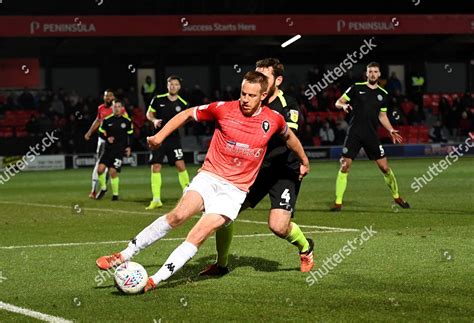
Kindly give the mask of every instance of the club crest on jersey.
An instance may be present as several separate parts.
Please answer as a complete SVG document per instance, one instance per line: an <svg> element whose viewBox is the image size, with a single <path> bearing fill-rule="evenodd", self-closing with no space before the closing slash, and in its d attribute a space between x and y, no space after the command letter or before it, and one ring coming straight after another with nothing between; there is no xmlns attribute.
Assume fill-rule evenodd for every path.
<svg viewBox="0 0 474 323"><path fill-rule="evenodd" d="M179 106L176 106L175 108L176 112L179 112L183 109Z"/></svg>
<svg viewBox="0 0 474 323"><path fill-rule="evenodd" d="M121 125L120 125L122 129L125 129L126 128L126 124L125 123L121 123Z"/></svg>
<svg viewBox="0 0 474 323"><path fill-rule="evenodd" d="M288 111L290 112L290 120L295 123L299 122L298 121L299 113L297 110L292 110Z"/></svg>
<svg viewBox="0 0 474 323"><path fill-rule="evenodd" d="M268 131L270 130L270 123L266 120L265 119L262 123L262 128L265 134L269 132Z"/></svg>
<svg viewBox="0 0 474 323"><path fill-rule="evenodd" d="M383 96L380 94L378 94L377 97L378 101L382 101L383 100Z"/></svg>

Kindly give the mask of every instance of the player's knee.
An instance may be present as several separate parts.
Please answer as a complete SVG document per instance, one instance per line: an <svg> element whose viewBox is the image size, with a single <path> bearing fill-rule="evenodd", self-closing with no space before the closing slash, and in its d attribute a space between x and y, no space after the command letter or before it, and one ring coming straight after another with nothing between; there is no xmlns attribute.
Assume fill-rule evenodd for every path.
<svg viewBox="0 0 474 323"><path fill-rule="evenodd" d="M111 178L116 178L118 174L117 173L116 169L114 168L109 168L109 174Z"/></svg>
<svg viewBox="0 0 474 323"><path fill-rule="evenodd" d="M186 167L184 161L177 161L175 164L176 167L179 172L182 172L186 170Z"/></svg>
<svg viewBox="0 0 474 323"><path fill-rule="evenodd" d="M343 157L340 161L341 166L340 171L344 173L348 173L350 169L352 162L352 160L344 158Z"/></svg>
<svg viewBox="0 0 474 323"><path fill-rule="evenodd" d="M171 227L176 227L180 225L186 221L190 216L192 216L186 208L182 207L178 207L173 210L167 214L167 218L168 222Z"/></svg>
<svg viewBox="0 0 474 323"><path fill-rule="evenodd" d="M100 175L104 173L106 168L104 164L99 164L98 168L97 169L97 173Z"/></svg>
<svg viewBox="0 0 474 323"><path fill-rule="evenodd" d="M380 170L385 174L389 172L390 168L389 169L388 165L379 165Z"/></svg>
<svg viewBox="0 0 474 323"><path fill-rule="evenodd" d="M269 228L273 233L279 237L284 238L289 235L289 222L287 221L281 221L273 220L270 218L268 223L269 227Z"/></svg>
<svg viewBox="0 0 474 323"><path fill-rule="evenodd" d="M153 173L157 173L161 171L161 164L152 164L151 166L151 170Z"/></svg>

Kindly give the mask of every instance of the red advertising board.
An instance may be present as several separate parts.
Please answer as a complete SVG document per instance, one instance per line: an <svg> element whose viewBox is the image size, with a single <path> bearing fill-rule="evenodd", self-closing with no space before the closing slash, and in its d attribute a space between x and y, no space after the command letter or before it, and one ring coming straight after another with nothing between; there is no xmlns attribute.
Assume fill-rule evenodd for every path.
<svg viewBox="0 0 474 323"><path fill-rule="evenodd" d="M368 34L373 35L436 34L474 34L474 15L454 15L447 15L181 15L145 16L4 16L0 17L0 37L72 37L127 36L214 36L247 35L251 36L266 35L363 35Z"/></svg>
<svg viewBox="0 0 474 323"><path fill-rule="evenodd" d="M0 59L0 88L22 88L26 87L31 88L36 88L40 86L39 60L35 58L19 58L15 59Z"/></svg>

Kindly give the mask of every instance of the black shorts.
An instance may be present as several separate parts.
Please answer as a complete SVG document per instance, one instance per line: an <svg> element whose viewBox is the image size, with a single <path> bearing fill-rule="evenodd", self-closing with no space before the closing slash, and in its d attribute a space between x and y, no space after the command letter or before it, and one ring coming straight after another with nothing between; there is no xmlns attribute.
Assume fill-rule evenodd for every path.
<svg viewBox="0 0 474 323"><path fill-rule="evenodd" d="M100 159L100 164L104 164L109 168L115 168L118 173L119 171L120 173L123 160L123 157L124 151L120 151L116 150L110 151L105 150L105 152L104 153Z"/></svg>
<svg viewBox="0 0 474 323"><path fill-rule="evenodd" d="M344 143L342 152L342 156L354 160L362 147L370 160L377 160L385 157L384 149L380 142L377 135L371 135L361 136L354 134L349 133L346 137Z"/></svg>
<svg viewBox="0 0 474 323"><path fill-rule="evenodd" d="M184 156L183 152L180 138L171 137L166 139L162 145L156 150L151 151L149 160L149 164L163 164L164 157L167 156L168 161L169 165L174 165L176 161L183 160Z"/></svg>
<svg viewBox="0 0 474 323"><path fill-rule="evenodd" d="M294 213L297 199L301 183L298 178L298 174L287 167L274 167L270 166L261 169L258 174L256 179L252 186L251 186L244 203L249 203L253 209L268 193L271 201L271 209L284 209L291 212L292 218Z"/></svg>

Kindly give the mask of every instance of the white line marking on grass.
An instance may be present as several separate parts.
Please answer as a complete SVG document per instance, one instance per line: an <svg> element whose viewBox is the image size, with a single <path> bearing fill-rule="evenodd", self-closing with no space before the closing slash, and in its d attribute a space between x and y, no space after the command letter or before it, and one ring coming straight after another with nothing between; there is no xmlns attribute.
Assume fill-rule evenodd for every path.
<svg viewBox="0 0 474 323"><path fill-rule="evenodd" d="M0 310L4 310L15 313L20 314L31 317L36 318L36 319L48 322L61 323L71 323L74 321L69 320L59 317L53 316L35 311L20 307L6 303L0 301Z"/></svg>
<svg viewBox="0 0 474 323"><path fill-rule="evenodd" d="M356 232L360 231L359 229L347 228L330 227L324 226L304 225L298 224L299 227L304 228L318 229L327 230L332 230L342 232ZM269 223L261 221L256 221L241 219L237 219L237 222L249 223L258 224L263 224L267 225Z"/></svg>
<svg viewBox="0 0 474 323"><path fill-rule="evenodd" d="M83 246L88 245L109 244L128 243L130 240L119 240L115 241L109 241L87 242L65 243L42 244L5 246L0 246L0 250L7 250L16 249L31 248L54 247L60 247ZM274 233L260 233L262 234L238 235L234 235L234 238L244 238L261 237L265 237L274 236ZM346 231L339 231L336 230L332 231L316 231L304 232L305 234L316 233L340 233ZM182 241L187 238L164 238L159 241ZM213 236L209 239L214 239L215 237Z"/></svg>
<svg viewBox="0 0 474 323"><path fill-rule="evenodd" d="M72 206L58 205L49 204L33 203L25 202L5 201L0 201L0 203L7 204L11 204L27 206L48 207L53 208L68 209L72 209ZM155 213L145 212L133 211L129 211L117 209L95 208L90 208L84 207L83 210L90 211L96 211L111 212L115 213L134 214L152 215Z"/></svg>
<svg viewBox="0 0 474 323"><path fill-rule="evenodd" d="M10 204L30 206L47 207L65 209L71 209L71 206L57 205L50 204L32 203L26 202L4 201L0 201L0 203L6 204ZM90 208L84 207L83 210L94 211L99 211L116 213L131 214L156 215L156 213L133 211L122 210L101 208ZM343 228L322 226L304 225L299 224L299 227L304 228L316 229L327 230L333 230L337 232L358 232L361 230L350 228ZM237 221L243 223L247 223L267 225L267 222L261 221L256 221L241 219L237 219ZM195 216L192 218L200 218L199 216Z"/></svg>

